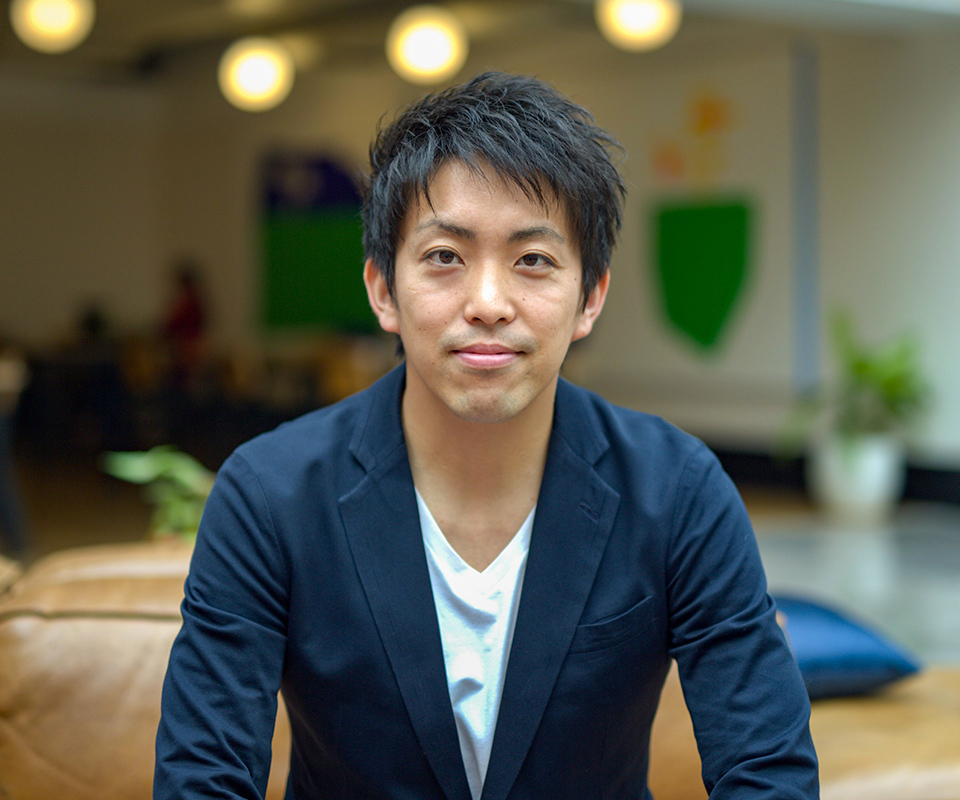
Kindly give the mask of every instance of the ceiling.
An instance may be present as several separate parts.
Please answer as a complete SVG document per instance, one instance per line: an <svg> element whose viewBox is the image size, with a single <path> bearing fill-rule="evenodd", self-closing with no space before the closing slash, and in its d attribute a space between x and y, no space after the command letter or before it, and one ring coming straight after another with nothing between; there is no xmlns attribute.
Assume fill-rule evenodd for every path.
<svg viewBox="0 0 960 800"><path fill-rule="evenodd" d="M244 34L298 34L303 58L308 59L322 50L324 62L381 58L385 33L394 15L417 0L97 0L97 22L89 39L73 52L55 56L36 54L15 39L5 15L0 24L0 73L75 74L149 76L161 70L166 62L192 50L223 46ZM732 18L786 25L828 27L869 31L911 33L952 26L960 30L960 0L685 0L686 22L700 25ZM504 33L526 29L539 36L554 28L593 24L590 0L455 0L446 4L462 16L474 43L481 44Z"/></svg>

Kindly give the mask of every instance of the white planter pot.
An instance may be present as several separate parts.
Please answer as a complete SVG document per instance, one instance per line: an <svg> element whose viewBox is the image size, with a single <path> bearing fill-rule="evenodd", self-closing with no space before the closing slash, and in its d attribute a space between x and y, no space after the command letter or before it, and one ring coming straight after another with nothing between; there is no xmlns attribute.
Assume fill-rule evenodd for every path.
<svg viewBox="0 0 960 800"><path fill-rule="evenodd" d="M877 434L851 437L829 436L818 441L813 445L809 454L807 480L813 499L833 516L847 522L866 523L881 522L889 518L902 495L905 479L905 456L902 441L892 436Z"/></svg>

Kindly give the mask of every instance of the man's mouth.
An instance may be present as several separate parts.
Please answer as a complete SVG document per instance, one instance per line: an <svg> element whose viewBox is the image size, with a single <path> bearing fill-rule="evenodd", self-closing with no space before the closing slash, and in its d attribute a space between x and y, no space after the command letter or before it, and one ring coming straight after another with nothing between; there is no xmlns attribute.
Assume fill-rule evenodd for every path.
<svg viewBox="0 0 960 800"><path fill-rule="evenodd" d="M473 344L453 351L456 357L467 366L477 369L495 369L504 367L515 361L520 356L521 352L499 344Z"/></svg>

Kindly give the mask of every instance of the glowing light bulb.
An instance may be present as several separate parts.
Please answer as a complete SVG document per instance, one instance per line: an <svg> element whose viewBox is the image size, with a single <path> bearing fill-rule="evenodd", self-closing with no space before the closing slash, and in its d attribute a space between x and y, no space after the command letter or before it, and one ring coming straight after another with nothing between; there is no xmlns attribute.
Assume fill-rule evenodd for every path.
<svg viewBox="0 0 960 800"><path fill-rule="evenodd" d="M219 85L224 96L233 105L242 110L253 112L265 111L279 105L291 92L295 75L295 67L293 57L283 45L272 39L261 37L249 37L236 42L225 51L220 61L218 73Z"/></svg>
<svg viewBox="0 0 960 800"><path fill-rule="evenodd" d="M388 33L386 47L388 60L395 71L403 78L413 83L428 84L439 83L456 75L466 61L468 50L467 36L461 23L454 15L442 8L427 5L412 7L398 16L391 25Z"/></svg>
<svg viewBox="0 0 960 800"><path fill-rule="evenodd" d="M38 51L46 53L61 53L77 47L91 32L95 18L95 8L93 0L12 0L9 11L11 24L16 34L24 44Z"/></svg>
<svg viewBox="0 0 960 800"><path fill-rule="evenodd" d="M638 51L655 49L667 43L676 33L681 22L682 12L679 0L595 0L595 18L600 31L609 42L622 49Z"/></svg>

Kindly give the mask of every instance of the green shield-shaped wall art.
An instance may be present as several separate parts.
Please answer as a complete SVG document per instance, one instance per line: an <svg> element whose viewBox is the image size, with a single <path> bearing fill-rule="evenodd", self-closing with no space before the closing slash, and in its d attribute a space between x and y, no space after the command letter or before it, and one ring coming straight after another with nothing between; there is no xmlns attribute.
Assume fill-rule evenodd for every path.
<svg viewBox="0 0 960 800"><path fill-rule="evenodd" d="M667 317L674 327L705 351L712 351L719 345L747 280L749 268L752 211L744 200L726 200L663 204L655 209L653 218L655 255L662 303Z"/></svg>

